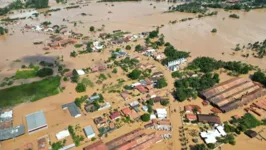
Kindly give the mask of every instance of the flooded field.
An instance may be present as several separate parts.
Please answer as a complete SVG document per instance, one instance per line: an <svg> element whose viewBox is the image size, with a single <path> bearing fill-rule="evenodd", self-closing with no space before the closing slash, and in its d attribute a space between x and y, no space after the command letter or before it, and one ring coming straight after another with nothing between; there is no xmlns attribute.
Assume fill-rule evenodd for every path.
<svg viewBox="0 0 266 150"><path fill-rule="evenodd" d="M199 56L208 56L224 60L236 60L246 62L260 67L266 70L266 63L265 58L261 59L251 57L245 58L238 54L233 55L232 49L237 44L246 44L264 40L266 33L266 10L253 10L249 12L233 12L240 16L240 19L232 19L228 17L231 12L227 12L223 10L218 10L218 15L182 22L178 22L170 25L168 21L179 20L190 17L197 17L193 14L176 12L172 13L164 13L169 7L176 4L164 2L145 1L139 2L103 3L98 3L94 1L86 1L81 8L69 9L70 10L63 9L67 5L60 5L52 1L51 8L61 8L61 10L56 12L50 12L51 16L45 16L41 15L37 18L31 19L21 20L17 23L8 27L10 35L0 36L0 81L5 77L13 76L16 71L21 68L21 65L42 60L50 61L55 60L57 56L63 56L67 68L74 69L79 69L93 66L103 64L110 56L109 50L115 49L116 47L107 48L104 52L81 55L75 58L70 57L70 53L75 49L73 44L61 49L52 49L48 51L43 51L43 45L33 45L33 41L49 41L49 35L45 33L29 31L28 32L20 30L26 25L38 25L42 22L49 21L54 25L65 25L74 32L82 33L94 40L102 32L110 33L114 30L120 30L135 33L154 30L158 26L162 26L159 33L164 34L166 42L169 42L178 49L191 52L192 59ZM46 116L49 128L32 135L26 134L14 140L10 140L2 143L2 148L7 150L20 148L27 143L35 143L33 147L37 148L36 139L46 134L50 136L52 140L55 139L54 134L64 129L70 124L74 124L78 123L83 127L91 123L96 130L96 127L92 120L92 118L105 112L96 112L93 116L90 114L77 119L71 117L68 112L61 109L61 105L73 101L76 97L84 95L75 92L75 84L71 83L62 83L66 90L58 95L46 98L37 102L22 104L14 108L14 125L25 124L25 115L39 110L43 110ZM265 148L266 144L254 139L250 140L244 135L240 135L236 140L236 146L225 145L221 148L227 150L239 149L250 150L252 149L261 150ZM170 149L174 150L182 148L177 138L179 138L177 133L171 140L166 140L150 148L152 150L166 150ZM118 131L109 135L110 136L103 141L106 142L144 124L136 123L129 126L125 126ZM159 71L163 71L167 79L172 83L175 83L169 72L159 63L141 56L141 63L149 63L155 64ZM122 107L122 98L117 94L105 94L105 99L113 103L113 108ZM181 124L181 118L177 113L170 116L174 129L177 129ZM9 17L28 17L36 11L26 9L23 13L16 12ZM104 83L108 85L115 83L117 79L125 77L124 73L119 73ZM100 85L96 85L95 87L88 90L85 94L90 95L104 87ZM190 101L182 104L178 103L174 103L168 110L176 109L190 103ZM241 110L225 115L221 115L222 120L226 120L236 113L245 113ZM100 30L104 26L103 31L94 33L88 31L91 25ZM100 73L88 75L91 80L96 81ZM79 148L93 143L87 139ZM217 33L210 33L213 28L217 28ZM174 89L174 84L170 84L167 89ZM201 106L201 100L197 99L195 103ZM228 79L226 75L222 80ZM111 69L106 72L111 74ZM86 16L80 15L86 12ZM47 10L37 10L40 12ZM74 22L78 23L74 27ZM132 46L136 43L130 43Z"/></svg>

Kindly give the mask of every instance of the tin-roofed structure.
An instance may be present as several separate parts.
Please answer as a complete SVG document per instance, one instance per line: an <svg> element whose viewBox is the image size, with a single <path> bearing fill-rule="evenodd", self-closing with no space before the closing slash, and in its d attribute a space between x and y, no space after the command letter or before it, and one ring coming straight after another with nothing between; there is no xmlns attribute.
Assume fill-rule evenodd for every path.
<svg viewBox="0 0 266 150"><path fill-rule="evenodd" d="M224 112L227 112L237 108L246 104L255 99L263 96L266 95L266 90L262 88L259 84L252 82L250 79L237 77L232 79L231 79L217 85L204 91L200 92L200 95L207 100L211 102L211 104L212 104L217 107Z"/></svg>
<svg viewBox="0 0 266 150"><path fill-rule="evenodd" d="M39 111L28 115L26 115L26 123L27 121L28 130L29 134L31 134L39 130L44 129L48 127L45 116L43 111Z"/></svg>
<svg viewBox="0 0 266 150"><path fill-rule="evenodd" d="M19 136L24 134L25 132L25 130L24 125L20 125L18 126L4 129L0 129L0 141L11 139Z"/></svg>
<svg viewBox="0 0 266 150"><path fill-rule="evenodd" d="M88 126L83 129L87 137L90 138L95 137L95 133L92 127L93 126Z"/></svg>
<svg viewBox="0 0 266 150"><path fill-rule="evenodd" d="M96 142L90 145L83 148L83 150L108 150L106 146L102 141L97 141L99 142Z"/></svg>
<svg viewBox="0 0 266 150"><path fill-rule="evenodd" d="M63 110L68 109L71 115L71 116L76 118L81 116L81 114L78 108L74 102L73 102L66 104L62 105L62 109L65 109Z"/></svg>

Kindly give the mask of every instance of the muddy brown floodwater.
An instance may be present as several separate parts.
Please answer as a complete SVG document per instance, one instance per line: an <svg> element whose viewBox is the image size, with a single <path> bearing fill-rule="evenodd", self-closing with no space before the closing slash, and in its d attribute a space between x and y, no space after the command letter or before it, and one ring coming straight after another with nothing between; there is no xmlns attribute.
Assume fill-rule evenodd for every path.
<svg viewBox="0 0 266 150"><path fill-rule="evenodd" d="M218 15L184 22L179 22L175 24L169 24L169 21L178 20L190 17L197 17L193 14L176 12L172 13L163 13L174 3L148 1L136 2L104 3L97 3L91 0L88 5L81 8L67 10L63 9L57 12L51 12L51 16L45 16L41 15L36 19L30 20L30 19L19 21L17 24L8 26L10 35L0 37L0 80L6 76L12 76L21 65L40 60L52 60L59 56L64 56L64 63L71 69L77 69L96 66L94 64L102 64L110 55L109 51L84 55L73 58L69 57L70 52L77 49L70 45L63 49L51 50L45 55L42 49L44 45L33 45L33 41L44 41L50 39L48 34L33 32L20 32L21 28L26 24L33 25L38 25L42 22L49 21L54 25L66 25L70 29L76 32L95 38L100 33L93 33L89 32L90 26L95 26L96 29L105 25L104 32L110 33L114 30L119 29L133 33L153 30L158 26L165 25L159 30L165 37L165 41L169 42L178 49L191 52L192 59L198 56L208 56L224 60L236 60L246 62L260 67L266 70L266 63L265 58L259 59L251 57L245 58L239 55L232 55L232 49L237 44L245 44L264 40L266 33L266 10L264 9L247 12L238 11L232 12L239 15L241 19L232 19L228 17L230 13L223 10L218 10ZM75 85L71 83L62 83L67 88L63 93L32 103L22 104L14 108L14 126L26 121L24 116L29 113L40 110L44 110L49 125L49 129L41 131L30 136L26 134L16 139L15 141L11 140L2 143L2 148L9 149L15 149L29 142L35 143L35 148L37 138L46 134L54 134L65 128L70 124L74 125L77 121L83 126L90 124L96 129L92 121L93 116L88 116L77 119L71 118L68 113L61 110L61 105L65 103L73 101L75 97L83 95L75 93ZM227 150L239 149L248 150L252 149L261 150L266 146L265 142L261 143L257 140L248 140L243 134L237 138L237 145L233 147L228 145L221 148ZM122 106L119 94L105 94L107 100L119 101L116 106ZM164 142L152 147L151 149L161 150L166 149L171 149L172 146L167 147L168 142ZM174 82L170 74L159 62L156 66L158 70L163 71L170 80ZM121 129L113 134L117 136L127 132L134 127L130 126ZM85 93L90 95L98 89L102 88L99 84L92 89ZM57 4L53 1L50 8L62 8L67 7ZM17 12L12 17L22 17L32 13L27 12L21 14ZM180 125L180 115L174 124L176 130ZM115 82L121 76L115 75L111 82ZM177 147L179 145L177 136L173 143ZM213 28L217 28L217 34L210 33ZM90 75L89 78L97 80L97 75ZM180 103L175 103L172 108L178 108ZM70 22L78 22L76 27ZM171 83L169 90L175 87ZM88 16L82 16L81 13L86 13ZM97 115L102 115L103 112L97 112ZM16 60L21 60L21 62L13 62ZM176 118L173 114L172 118Z"/></svg>

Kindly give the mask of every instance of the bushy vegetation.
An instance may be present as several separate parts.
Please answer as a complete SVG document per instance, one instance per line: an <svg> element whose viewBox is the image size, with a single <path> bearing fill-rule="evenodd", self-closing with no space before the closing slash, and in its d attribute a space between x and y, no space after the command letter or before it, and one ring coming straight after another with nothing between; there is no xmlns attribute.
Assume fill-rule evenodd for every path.
<svg viewBox="0 0 266 150"><path fill-rule="evenodd" d="M128 76L130 79L134 80L139 79L140 76L142 72L140 71L142 70L135 69L133 70L131 70L133 71L129 73Z"/></svg>
<svg viewBox="0 0 266 150"><path fill-rule="evenodd" d="M230 14L229 17L232 18L239 19L240 17L236 14Z"/></svg>
<svg viewBox="0 0 266 150"><path fill-rule="evenodd" d="M86 86L82 83L78 83L75 89L77 93L78 92L79 93L87 91L86 90Z"/></svg>
<svg viewBox="0 0 266 150"><path fill-rule="evenodd" d="M116 68L115 67L112 71L112 73L116 73L115 74L118 72Z"/></svg>
<svg viewBox="0 0 266 150"><path fill-rule="evenodd" d="M169 11L177 11L181 12L194 13L204 13L208 10L206 8L202 7L201 3L199 2L190 2L192 3L187 3L179 5L178 5L175 7L169 7Z"/></svg>
<svg viewBox="0 0 266 150"><path fill-rule="evenodd" d="M142 49L141 45L136 45L135 47L135 51L139 52L143 50Z"/></svg>
<svg viewBox="0 0 266 150"><path fill-rule="evenodd" d="M192 149L197 150L208 150L208 149L205 144L197 144L193 146L192 145Z"/></svg>
<svg viewBox="0 0 266 150"><path fill-rule="evenodd" d="M84 96L82 96L75 99L75 101L74 101L76 105L80 108L81 108L81 104L85 102L88 98L88 96L86 95Z"/></svg>
<svg viewBox="0 0 266 150"><path fill-rule="evenodd" d="M0 35L4 35L4 34L8 33L8 29L4 28L5 27L0 26Z"/></svg>
<svg viewBox="0 0 266 150"><path fill-rule="evenodd" d="M0 8L0 17L2 15L6 15L9 11L17 9L21 9L24 8L24 4L19 0L17 0L11 3L7 6L3 8Z"/></svg>
<svg viewBox="0 0 266 150"><path fill-rule="evenodd" d="M241 134L239 133L244 132L249 129L256 128L258 126L263 125L263 122L257 119L256 117L249 113L246 113L244 116L239 119L236 119L230 120L231 125L227 123L225 123L225 131L228 133L234 133L234 132L238 134Z"/></svg>
<svg viewBox="0 0 266 150"><path fill-rule="evenodd" d="M217 31L217 29L215 28L211 30L212 33L216 33Z"/></svg>
<svg viewBox="0 0 266 150"><path fill-rule="evenodd" d="M165 47L164 53L167 58L165 58L162 62L163 64L167 64L168 62L182 58L185 58L189 57L190 52L189 54L189 52L179 51L174 48L170 43L165 44L166 48Z"/></svg>
<svg viewBox="0 0 266 150"><path fill-rule="evenodd" d="M139 60L132 58L134 59L130 59L129 57L125 57L127 58L122 59L119 61L114 61L114 64L118 66L120 66L123 71L128 72L130 68L131 69L134 69L139 62Z"/></svg>
<svg viewBox="0 0 266 150"><path fill-rule="evenodd" d="M64 141L60 141L53 143L52 144L52 150L58 150L64 147L65 143L66 143L66 139L62 140Z"/></svg>
<svg viewBox="0 0 266 150"><path fill-rule="evenodd" d="M60 78L58 75L57 77L53 77L47 78L43 80L35 82L33 82L29 84L24 84L17 86L15 86L8 88L0 90L0 107L8 107L25 102L31 101L35 101L43 98L46 97L58 94L59 93L58 88L60 85Z"/></svg>
<svg viewBox="0 0 266 150"><path fill-rule="evenodd" d="M158 28L157 30L151 31L149 34L149 38L153 39L154 38L158 37L158 32L159 34Z"/></svg>
<svg viewBox="0 0 266 150"><path fill-rule="evenodd" d="M93 26L91 26L90 29L91 32L94 32L95 31L95 27Z"/></svg>
<svg viewBox="0 0 266 150"><path fill-rule="evenodd" d="M253 69L254 69L253 66L249 65L245 63L243 63L239 61L230 61L228 62L218 61L213 58L207 57L199 57L195 59L187 66L187 69L195 70L195 69L205 73L214 71L218 69L223 68L232 71L233 74L246 74Z"/></svg>
<svg viewBox="0 0 266 150"><path fill-rule="evenodd" d="M166 87L168 85L166 80L164 79L166 78L162 78L158 80L156 84L156 88L160 88L159 89Z"/></svg>
<svg viewBox="0 0 266 150"><path fill-rule="evenodd" d="M141 116L141 120L144 122L148 122L150 119L150 114L146 113Z"/></svg>
<svg viewBox="0 0 266 150"><path fill-rule="evenodd" d="M39 70L36 75L40 77L45 77L53 75L53 69L49 68L43 68Z"/></svg>
<svg viewBox="0 0 266 150"><path fill-rule="evenodd" d="M181 78L183 75L184 74L178 71L175 71L171 73L172 77L175 78Z"/></svg>
<svg viewBox="0 0 266 150"><path fill-rule="evenodd" d="M124 48L127 50L131 50L131 46L129 45L128 45Z"/></svg>
<svg viewBox="0 0 266 150"><path fill-rule="evenodd" d="M249 49L253 51L257 52L257 53L256 57L261 58L263 58L265 56L266 52L266 38L264 41L260 42L258 41L252 44L253 43L249 43L247 47L247 49Z"/></svg>
<svg viewBox="0 0 266 150"><path fill-rule="evenodd" d="M201 91L209 88L213 86L217 83L219 83L219 75L217 74L206 73L201 77L193 77L180 80L178 80L175 82L175 86L176 88L175 93L174 93L178 101L182 101L181 102L191 97L194 98L196 98L198 94L198 91Z"/></svg>
<svg viewBox="0 0 266 150"><path fill-rule="evenodd" d="M266 77L264 73L260 71L258 71L254 73L252 77L252 80L260 83L264 85L265 87L266 83Z"/></svg>
<svg viewBox="0 0 266 150"><path fill-rule="evenodd" d="M208 73L206 72L211 72L220 68L221 68L222 64L221 61L217 61L213 58L207 57L199 57L195 59L188 65L187 69L193 69L191 70L198 69L202 72Z"/></svg>
<svg viewBox="0 0 266 150"><path fill-rule="evenodd" d="M79 143L84 140L84 137L79 135L76 135L74 128L72 126L68 126L68 129L72 138L74 142L76 147L77 147L81 144Z"/></svg>
<svg viewBox="0 0 266 150"><path fill-rule="evenodd" d="M77 83L79 79L79 76L76 70L74 69L73 68L72 74L71 81Z"/></svg>
<svg viewBox="0 0 266 150"><path fill-rule="evenodd" d="M83 83L86 87L90 87L93 88L94 87L94 83L89 79L87 78L83 78L81 81L82 85Z"/></svg>

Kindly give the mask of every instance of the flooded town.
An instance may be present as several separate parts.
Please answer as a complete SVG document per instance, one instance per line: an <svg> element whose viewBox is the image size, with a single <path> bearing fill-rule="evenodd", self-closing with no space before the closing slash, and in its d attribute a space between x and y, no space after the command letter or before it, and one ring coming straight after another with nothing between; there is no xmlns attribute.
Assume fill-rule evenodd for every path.
<svg viewBox="0 0 266 150"><path fill-rule="evenodd" d="M266 11L266 0L184 0L180 1L172 0L167 1L153 0L1 0L0 5L0 150L159 150L265 150L266 144Z"/></svg>

